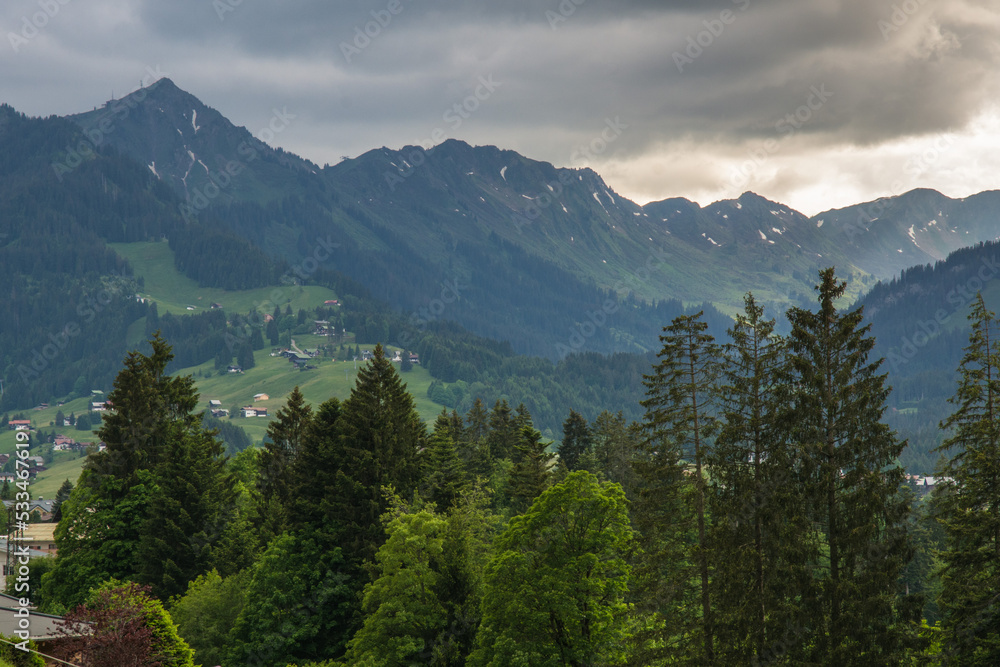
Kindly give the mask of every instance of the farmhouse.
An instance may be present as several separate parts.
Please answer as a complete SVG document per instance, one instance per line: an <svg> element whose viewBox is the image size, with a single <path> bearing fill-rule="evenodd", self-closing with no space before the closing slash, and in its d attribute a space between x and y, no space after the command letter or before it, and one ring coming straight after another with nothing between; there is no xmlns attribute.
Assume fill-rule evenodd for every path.
<svg viewBox="0 0 1000 667"><path fill-rule="evenodd" d="M265 393L259 393L254 395L253 399L255 402L269 400L269 395Z"/></svg>
<svg viewBox="0 0 1000 667"><path fill-rule="evenodd" d="M241 408L240 412L242 417L246 418L253 417L257 417L257 409L253 407L248 406Z"/></svg>
<svg viewBox="0 0 1000 667"><path fill-rule="evenodd" d="M30 430L30 426L31 424L30 420L9 420L9 430Z"/></svg>

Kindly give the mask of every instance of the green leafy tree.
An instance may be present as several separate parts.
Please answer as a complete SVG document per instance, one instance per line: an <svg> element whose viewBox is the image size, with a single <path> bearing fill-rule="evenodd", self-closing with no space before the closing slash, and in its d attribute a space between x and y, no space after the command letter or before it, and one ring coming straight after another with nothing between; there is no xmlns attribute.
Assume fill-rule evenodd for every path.
<svg viewBox="0 0 1000 667"><path fill-rule="evenodd" d="M446 629L447 611L436 593L442 581L438 565L442 556L447 525L444 519L430 511L424 510L413 513L402 513L390 521L386 528L388 537L375 556L380 575L366 586L362 606L365 617L364 624L351 641L346 657L347 664L407 665L412 664L442 664L432 659L437 637Z"/></svg>
<svg viewBox="0 0 1000 667"><path fill-rule="evenodd" d="M230 634L245 603L245 590L250 578L250 569L225 579L213 570L193 580L184 595L172 601L170 613L178 628L178 633L194 651L198 663L202 665L219 665L223 661Z"/></svg>
<svg viewBox="0 0 1000 667"><path fill-rule="evenodd" d="M956 393L950 400L956 411L940 425L950 433L939 450L948 453L938 474L949 480L936 495L936 509L945 533L945 547L941 556L943 564L940 604L944 615L943 652L948 664L993 665L1000 663L1000 350L994 314L986 308L982 295L978 293L968 317L972 326L968 345L959 368L959 381Z"/></svg>
<svg viewBox="0 0 1000 667"><path fill-rule="evenodd" d="M920 603L898 595L896 584L912 553L904 527L909 507L899 492L905 475L896 462L905 444L882 420L889 389L879 371L882 361L868 359L874 344L860 308L843 313L835 306L847 287L836 279L833 267L820 271L817 312L795 307L787 311L791 327L788 342L794 392L789 403L792 435L798 446L798 463L812 518L822 535L825 548L812 556L817 575L812 592L804 597L799 623L809 628L810 642L805 659L845 665L897 664L904 659L915 635Z"/></svg>
<svg viewBox="0 0 1000 667"><path fill-rule="evenodd" d="M645 426L649 435L649 458L641 467L645 483L639 502L637 525L643 532L647 557L646 581L654 586L650 593L661 614L671 606L679 610L681 627L690 638L687 645L695 662L715 663L714 618L711 602L712 561L708 539L707 488L704 466L710 451L710 437L715 427L712 403L718 372L718 349L700 312L676 317L660 337L663 346L652 374L646 377L647 398L641 403L646 410ZM691 609L687 588L696 577L698 588L698 609ZM690 540L688 499L694 515L694 540ZM691 482L687 478L685 461L690 466ZM694 572L686 572L688 564L694 565Z"/></svg>
<svg viewBox="0 0 1000 667"><path fill-rule="evenodd" d="M632 550L632 533L622 488L612 483L601 483L589 472L579 470L541 495L524 515L514 517L495 543L493 559L486 568L482 608L483 616L474 651L467 665L628 665L626 650L627 593L630 570L626 555Z"/></svg>
<svg viewBox="0 0 1000 667"><path fill-rule="evenodd" d="M252 569L250 582L245 591L245 603L238 616L227 646L226 667L243 667L256 664L280 667L297 662L328 660L342 656L355 625L352 617L357 607L356 591L339 548L329 548L326 538L310 530L299 533L285 534L273 541Z"/></svg>
<svg viewBox="0 0 1000 667"><path fill-rule="evenodd" d="M8 667L46 667L45 659L40 655L38 646L34 640L29 640L27 644L28 651L22 650L15 645L24 641L15 635L7 636L0 635L0 665Z"/></svg>

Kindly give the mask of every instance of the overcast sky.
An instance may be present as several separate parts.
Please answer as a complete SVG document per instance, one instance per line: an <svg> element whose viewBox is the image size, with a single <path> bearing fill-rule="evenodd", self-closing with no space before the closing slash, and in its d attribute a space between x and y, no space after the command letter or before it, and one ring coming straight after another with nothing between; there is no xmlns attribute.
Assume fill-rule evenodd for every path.
<svg viewBox="0 0 1000 667"><path fill-rule="evenodd" d="M257 135L278 108L296 117L271 143L325 165L385 145L393 149L442 137L508 148L557 166L592 167L619 193L641 203L680 195L704 204L751 190L809 214L925 186L959 197L1000 186L1000 4L995 0L365 0L350 2L321 0L5 0L0 7L0 100L32 116L85 111L136 88L152 71L164 76Z"/></svg>

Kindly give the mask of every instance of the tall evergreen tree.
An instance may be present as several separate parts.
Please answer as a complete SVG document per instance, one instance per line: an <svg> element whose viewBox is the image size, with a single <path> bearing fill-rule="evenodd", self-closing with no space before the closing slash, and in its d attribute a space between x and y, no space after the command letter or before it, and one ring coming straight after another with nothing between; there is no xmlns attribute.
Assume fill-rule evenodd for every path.
<svg viewBox="0 0 1000 667"><path fill-rule="evenodd" d="M292 500L290 488L292 484L291 466L302 449L312 420L311 406L306 403L297 385L291 393L285 406L276 412L276 418L268 425L266 442L260 457L260 476L258 483L262 505L270 513L280 511L281 517L271 517L276 526L286 527Z"/></svg>
<svg viewBox="0 0 1000 667"><path fill-rule="evenodd" d="M606 410L601 412L590 426L594 447L595 467L609 480L620 484L630 500L634 500L640 484L635 465L641 449L641 436L640 427L637 423L628 424L622 411L613 415Z"/></svg>
<svg viewBox="0 0 1000 667"><path fill-rule="evenodd" d="M800 449L798 456L813 521L824 538L826 553L816 552L814 562L818 577L814 595L807 597L800 622L810 628L808 659L843 665L898 664L905 656L919 608L897 595L896 583L911 554L905 530L907 506L899 492L905 475L896 461L905 445L882 420L890 390L879 370L882 360L868 360L874 343L860 308L845 313L838 310L835 303L843 296L846 285L836 279L833 267L820 271L817 312L795 307L787 311L791 327L789 350L795 390L790 402L792 435Z"/></svg>
<svg viewBox="0 0 1000 667"><path fill-rule="evenodd" d="M447 511L458 499L465 485L465 474L453 440L451 424L446 414L439 415L426 452L423 477L425 487L431 500L437 505L438 511Z"/></svg>
<svg viewBox="0 0 1000 667"><path fill-rule="evenodd" d="M515 429L510 407L507 400L497 400L489 416L489 431L487 436L490 458L494 460L505 459L513 459L515 455L515 448L521 433Z"/></svg>
<svg viewBox="0 0 1000 667"><path fill-rule="evenodd" d="M516 448L518 455L510 476L510 495L513 510L517 513L525 512L533 501L549 487L552 475L551 465L554 455L546 451L546 447L541 441L541 434L535 429L526 425L521 433L521 439Z"/></svg>
<svg viewBox="0 0 1000 667"><path fill-rule="evenodd" d="M729 331L731 342L724 347L722 371L718 388L720 430L708 459L713 481L710 497L711 514L719 518L712 531L716 567L714 584L719 661L723 664L746 664L767 659L771 645L778 641L787 644L796 620L795 602L811 572L807 566L810 528L794 472L794 458L783 419L786 381L784 343L774 332L775 320L764 320L763 309L748 292L743 313L738 314L734 325Z"/></svg>
<svg viewBox="0 0 1000 667"><path fill-rule="evenodd" d="M302 438L288 475L289 493L291 501L287 527L295 531L311 529L317 537L328 533L336 518L326 514L327 491L334 483L337 471L342 464L339 448L341 404L338 398L331 398L320 405L311 418L307 431Z"/></svg>
<svg viewBox="0 0 1000 667"><path fill-rule="evenodd" d="M994 314L987 310L982 295L978 293L969 316L973 328L959 369L959 387L950 401L957 409L940 425L950 433L939 450L949 454L937 474L950 480L935 494L938 513L946 535L945 548L941 556L943 562L941 604L944 615L944 653L949 663L965 665L1000 665L1000 350Z"/></svg>
<svg viewBox="0 0 1000 667"><path fill-rule="evenodd" d="M372 560L384 537L380 518L388 506L382 487L391 487L403 498L409 497L418 486L421 468L417 453L426 446L425 428L404 385L390 360L386 358L381 345L376 345L372 361L359 368L357 382L341 409L341 434L339 438L337 457L341 462L326 501L329 515L334 517L346 560L350 563L360 563Z"/></svg>
<svg viewBox="0 0 1000 667"><path fill-rule="evenodd" d="M716 662L710 580L712 575L708 539L705 464L709 449L709 438L715 425L710 406L718 371L718 349L700 313L676 317L660 337L663 345L651 375L646 376L647 398L641 403L646 410L644 423L648 434L649 461L641 463L645 486L640 495L637 523L646 541L647 564L644 570L645 581L653 586L653 599L661 600L659 614L669 608L680 615L681 628L666 620L668 631L688 634L690 659L699 664L712 664ZM691 580L697 580L697 609L691 608L691 594L687 589ZM693 540L691 533L689 502L693 509ZM695 571L687 572L687 564L693 565Z"/></svg>
<svg viewBox="0 0 1000 667"><path fill-rule="evenodd" d="M481 399L477 397L465 418L467 425L459 442L458 450L468 476L471 482L477 478L488 478L492 467L492 460L490 456L488 439L489 429L489 416Z"/></svg>
<svg viewBox="0 0 1000 667"><path fill-rule="evenodd" d="M138 547L138 580L151 586L153 594L163 600L183 594L188 583L211 569L213 549L230 518L235 499L233 480L227 475L222 443L215 438L215 432L202 430L199 425L168 444L166 455L153 473L154 489L147 519Z"/></svg>
<svg viewBox="0 0 1000 667"><path fill-rule="evenodd" d="M169 377L165 368L173 357L171 348L158 333L151 341L152 354L129 353L108 398L111 405L99 433L107 449L89 455L78 485L62 505L63 517L55 536L59 552L55 568L42 581L47 604L77 604L91 587L109 579L142 580L155 584L160 595L182 592L189 579L203 573L226 524L232 484L224 473L221 444L201 427L201 415L194 412L198 399L191 376Z"/></svg>
<svg viewBox="0 0 1000 667"><path fill-rule="evenodd" d="M564 436L559 448L559 455L560 461L568 471L574 471L580 469L581 458L590 452L593 444L589 426L586 420L577 412L570 410L570 414L563 425Z"/></svg>
<svg viewBox="0 0 1000 667"><path fill-rule="evenodd" d="M176 440L189 429L196 428L200 423L200 417L195 411L197 396L192 376L172 377L166 374L167 364L174 358L170 346L157 332L150 341L152 352L148 356L135 351L129 353L124 360L125 368L117 375L114 388L107 398L113 409L106 413L97 435L107 448L87 458L85 469L94 473L87 476L87 483L97 489L105 477L113 477L129 484L134 482L137 471L154 469L162 459L164 444Z"/></svg>

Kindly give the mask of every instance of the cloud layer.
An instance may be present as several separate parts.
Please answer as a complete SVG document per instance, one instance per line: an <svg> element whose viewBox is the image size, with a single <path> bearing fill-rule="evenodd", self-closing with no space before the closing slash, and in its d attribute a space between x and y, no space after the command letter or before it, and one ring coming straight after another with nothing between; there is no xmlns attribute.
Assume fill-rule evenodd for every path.
<svg viewBox="0 0 1000 667"><path fill-rule="evenodd" d="M1000 15L993 0L659 0L526 0L502 1L380 0L352 3L301 0L285 3L254 3L247 0L184 0L168 3L145 0L11 0L0 9L5 44L0 46L4 101L33 116L84 111L135 88L150 68L158 68L182 87L252 131L266 123L276 106L298 115L280 138L281 146L323 165L376 147L426 143L438 135L509 148L560 166L591 166L622 194L641 202L682 195L704 203L749 189L811 213L916 187L934 187L954 197L1000 186L995 98L1000 90ZM622 129L609 141L601 136L609 122Z"/></svg>

